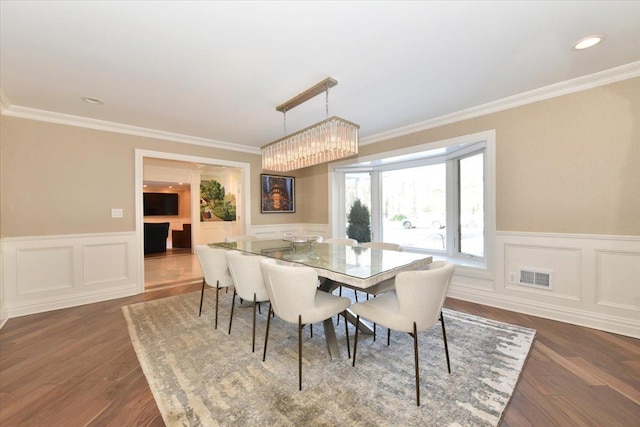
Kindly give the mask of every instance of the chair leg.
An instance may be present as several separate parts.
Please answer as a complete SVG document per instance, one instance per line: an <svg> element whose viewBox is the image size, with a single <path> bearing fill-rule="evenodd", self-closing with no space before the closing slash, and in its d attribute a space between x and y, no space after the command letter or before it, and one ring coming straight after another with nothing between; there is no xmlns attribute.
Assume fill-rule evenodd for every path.
<svg viewBox="0 0 640 427"><path fill-rule="evenodd" d="M267 321L265 337L265 341L263 353L263 362L265 361L266 357L267 346L269 331L270 322L273 312L272 307L270 302L267 318Z"/></svg>
<svg viewBox="0 0 640 427"><path fill-rule="evenodd" d="M392 329L388 328L387 333L387 346L391 345L390 344L390 340L391 330Z"/></svg>
<svg viewBox="0 0 640 427"><path fill-rule="evenodd" d="M309 324L310 330L310 338L313 338L313 324Z"/></svg>
<svg viewBox="0 0 640 427"><path fill-rule="evenodd" d="M448 373L451 373L450 362L447 339L446 335L445 324L442 312L441 310L440 319L442 327L444 345L445 349L446 358L448 370Z"/></svg>
<svg viewBox="0 0 640 427"><path fill-rule="evenodd" d="M254 292L253 307L253 320L252 339L252 353L255 352L255 340L256 320L256 295Z"/></svg>
<svg viewBox="0 0 640 427"><path fill-rule="evenodd" d="M348 358L351 358L350 346L349 335L347 318L347 314L346 310L341 314L344 316L345 320L344 325L345 323L345 331L347 346L348 354Z"/></svg>
<svg viewBox="0 0 640 427"><path fill-rule="evenodd" d="M233 293L231 309L230 314L229 325L228 334L232 333L231 332L232 322L234 307L235 303L236 291L234 287L234 291Z"/></svg>
<svg viewBox="0 0 640 427"><path fill-rule="evenodd" d="M199 316L201 316L203 303L203 299L205 287L205 279L203 278L202 286L201 297L200 305Z"/></svg>
<svg viewBox="0 0 640 427"><path fill-rule="evenodd" d="M358 334L358 329L357 325L359 324L359 316L357 316L356 319L355 335L354 340L354 345L353 354L352 367L355 367L356 355L357 348Z"/></svg>
<svg viewBox="0 0 640 427"><path fill-rule="evenodd" d="M338 288L339 290L338 296L342 297L342 286L341 286ZM337 320L336 324L339 325L340 321L340 317L338 314L337 319Z"/></svg>
<svg viewBox="0 0 640 427"><path fill-rule="evenodd" d="M301 360L302 356L302 328L301 315L299 315L298 324L298 350L299 354L298 361L299 386L299 390L303 389L302 388L302 364Z"/></svg>
<svg viewBox="0 0 640 427"><path fill-rule="evenodd" d="M419 373L419 365L418 350L418 346L417 329L415 321L413 324L414 352L415 356L415 365L416 387L416 392L417 406L420 406L420 396Z"/></svg>
<svg viewBox="0 0 640 427"><path fill-rule="evenodd" d="M220 289L219 286L219 281L216 281L216 297L215 316L215 324L214 329L217 329L218 323L218 312L219 292Z"/></svg>

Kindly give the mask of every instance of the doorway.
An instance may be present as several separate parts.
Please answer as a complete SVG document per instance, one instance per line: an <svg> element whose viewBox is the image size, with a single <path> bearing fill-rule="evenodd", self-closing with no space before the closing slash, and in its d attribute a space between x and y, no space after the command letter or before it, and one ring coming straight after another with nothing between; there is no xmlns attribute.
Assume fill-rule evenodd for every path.
<svg viewBox="0 0 640 427"><path fill-rule="evenodd" d="M236 234L243 234L246 228L250 210L249 189L250 164L245 163L160 152L136 150L136 233L139 244L139 292L180 284L190 283L202 280L202 273L194 251L195 245L224 240L225 235ZM213 181L219 182L228 196L224 198L229 206L233 201L235 217L228 217L229 209L224 210L228 216L223 219L213 215L202 215L206 203L201 199L200 184ZM174 212L161 212L155 215L145 215L143 195L145 191L149 192L178 194L179 204L178 215L161 215ZM164 223L170 224L166 239L166 247L155 248L156 253L145 255L144 244L144 234L145 223ZM179 246L191 246L189 247L173 248L177 241ZM188 229L190 235L186 239L184 231Z"/></svg>

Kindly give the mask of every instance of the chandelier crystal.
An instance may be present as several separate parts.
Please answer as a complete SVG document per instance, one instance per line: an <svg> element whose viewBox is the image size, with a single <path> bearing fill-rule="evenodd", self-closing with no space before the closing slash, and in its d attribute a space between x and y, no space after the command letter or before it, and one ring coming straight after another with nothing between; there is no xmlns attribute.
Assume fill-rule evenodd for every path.
<svg viewBox="0 0 640 427"><path fill-rule="evenodd" d="M284 137L261 147L262 155L262 168L266 170L285 172L349 157L358 153L359 125L336 116L333 116L311 126ZM284 113L286 126L286 111L315 96L323 91L327 92L327 116L328 114L328 89L338 83L334 79L328 78L284 104L276 108Z"/></svg>

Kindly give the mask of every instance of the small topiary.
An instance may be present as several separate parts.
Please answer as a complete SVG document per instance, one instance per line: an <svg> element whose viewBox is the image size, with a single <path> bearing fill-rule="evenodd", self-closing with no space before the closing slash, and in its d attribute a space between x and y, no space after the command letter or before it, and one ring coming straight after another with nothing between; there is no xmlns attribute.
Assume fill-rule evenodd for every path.
<svg viewBox="0 0 640 427"><path fill-rule="evenodd" d="M348 237L356 240L362 243L371 241L370 217L369 208L361 203L360 199L356 199L351 207L348 217L348 222L347 233Z"/></svg>

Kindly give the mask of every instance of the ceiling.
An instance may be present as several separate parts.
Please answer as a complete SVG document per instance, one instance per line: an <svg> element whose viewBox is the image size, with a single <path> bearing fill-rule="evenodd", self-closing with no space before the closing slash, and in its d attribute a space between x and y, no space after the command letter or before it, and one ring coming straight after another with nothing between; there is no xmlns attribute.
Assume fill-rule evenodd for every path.
<svg viewBox="0 0 640 427"><path fill-rule="evenodd" d="M329 95L329 113L360 124L363 142L381 134L550 85L640 61L640 1L492 1L404 2L400 1L300 2L46 1L0 1L0 88L5 112L31 109L70 115L201 138L206 143L224 142L256 148L283 136L283 115L274 108L329 76L340 82ZM326 118L325 97L321 95L286 113L287 134ZM604 43L583 51L572 50L573 43L590 34L607 34ZM104 105L91 105L80 100L84 96L101 98Z"/></svg>

